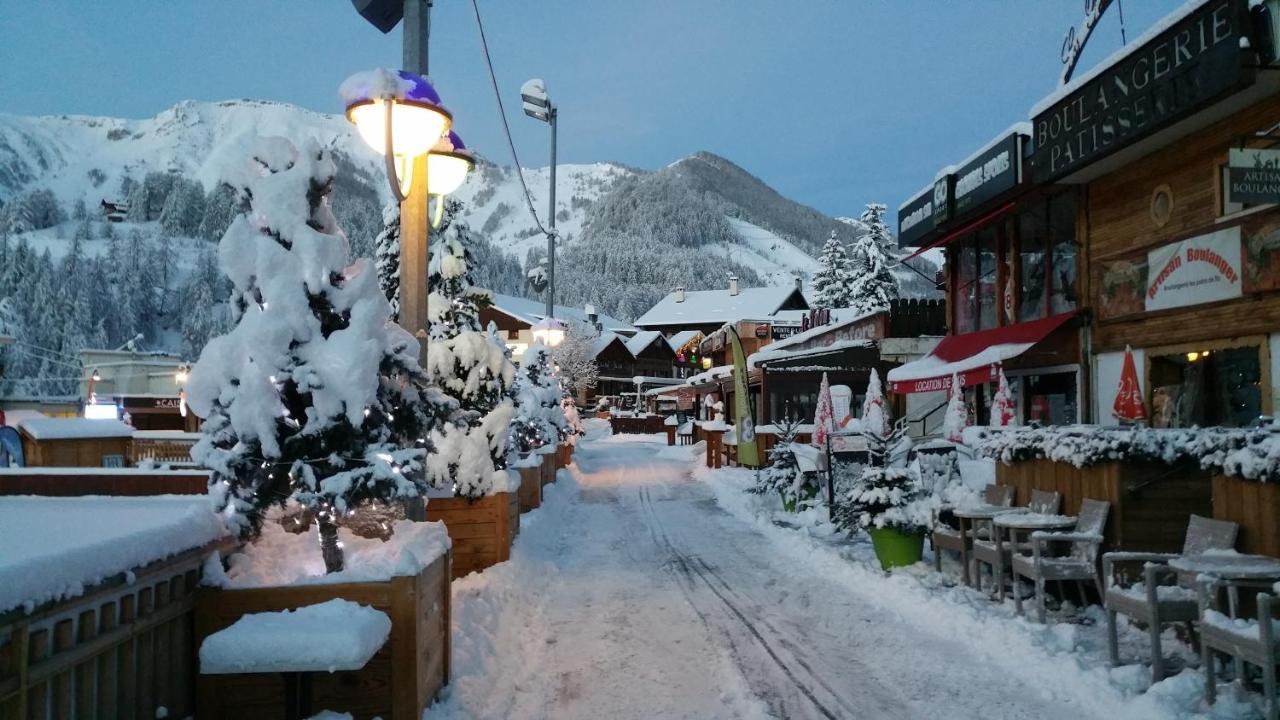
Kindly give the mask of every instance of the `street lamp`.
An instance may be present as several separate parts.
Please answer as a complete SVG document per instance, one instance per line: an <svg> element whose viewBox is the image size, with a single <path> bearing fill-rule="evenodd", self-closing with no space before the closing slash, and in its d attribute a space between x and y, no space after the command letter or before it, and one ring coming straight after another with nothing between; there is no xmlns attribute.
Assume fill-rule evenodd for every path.
<svg viewBox="0 0 1280 720"><path fill-rule="evenodd" d="M460 137L451 131L441 137L430 151L427 158L427 171L430 182L429 191L437 196L435 215L432 222L432 228L439 228L444 206L444 196L455 192L465 180L466 176L474 168L474 156L464 145Z"/></svg>
<svg viewBox="0 0 1280 720"><path fill-rule="evenodd" d="M554 274L555 270L556 174L556 150L558 109L551 103L543 79L535 78L524 83L521 88L522 106L525 114L535 119L549 124L551 133L549 183L549 212L548 223L550 230L547 234L548 244L548 282L546 298L546 318L554 320L554 301L555 295Z"/></svg>
<svg viewBox="0 0 1280 720"><path fill-rule="evenodd" d="M533 337L545 346L551 348L558 346L565 339L565 326L557 319L547 316L535 323L531 328Z"/></svg>
<svg viewBox="0 0 1280 720"><path fill-rule="evenodd" d="M378 69L353 75L341 85L340 92L346 105L346 116L355 126L360 136L372 149L384 155L386 172L394 196L402 203L406 200L412 186L412 168L414 159L429 152L451 128L452 116L443 106L439 96L426 78L404 70Z"/></svg>

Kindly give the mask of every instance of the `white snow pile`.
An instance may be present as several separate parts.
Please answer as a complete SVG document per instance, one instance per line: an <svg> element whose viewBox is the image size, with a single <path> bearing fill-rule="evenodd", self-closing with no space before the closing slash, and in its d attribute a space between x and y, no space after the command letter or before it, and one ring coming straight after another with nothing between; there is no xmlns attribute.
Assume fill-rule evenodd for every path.
<svg viewBox="0 0 1280 720"><path fill-rule="evenodd" d="M48 440L132 437L135 428L118 420L107 419L42 417L25 419L20 422L19 428L32 438L38 440Z"/></svg>
<svg viewBox="0 0 1280 720"><path fill-rule="evenodd" d="M339 94L345 107L363 100L390 97L401 101L416 87L413 83L402 77L394 70L378 68L373 70L358 72L348 77L339 87Z"/></svg>
<svg viewBox="0 0 1280 720"><path fill-rule="evenodd" d="M392 537L387 541L362 538L343 528L339 528L339 537L345 553L345 569L341 572L326 574L323 559L318 551L318 530L314 527L301 534L288 533L278 523L268 520L259 539L229 556L225 573L218 555L213 555L206 564L203 584L228 588L270 587L290 585L325 584L387 580L393 576L415 576L446 552L452 545L443 523L400 520L394 524Z"/></svg>
<svg viewBox="0 0 1280 720"><path fill-rule="evenodd" d="M1280 432L1276 427L1232 429L1228 428L1156 429L1141 427L1107 427L1088 425L1067 425L1047 427L1024 427L1013 429L988 429L978 432L975 442L984 455L1007 463L1042 458L1074 465L1079 468L1110 461L1175 463L1184 460L1195 460L1205 469L1243 478L1265 482L1280 482Z"/></svg>
<svg viewBox="0 0 1280 720"><path fill-rule="evenodd" d="M224 674L297 671L330 672L361 669L386 642L392 629L391 620L384 612L343 599L333 599L325 602L284 611L247 614L228 627L208 636L199 649L200 671L206 674Z"/></svg>
<svg viewBox="0 0 1280 720"><path fill-rule="evenodd" d="M108 578L210 543L227 534L222 522L209 508L204 496L156 496L141 498L105 497L50 497L12 496L0 498L0 614L21 605L28 613L38 604L82 595L87 588Z"/></svg>

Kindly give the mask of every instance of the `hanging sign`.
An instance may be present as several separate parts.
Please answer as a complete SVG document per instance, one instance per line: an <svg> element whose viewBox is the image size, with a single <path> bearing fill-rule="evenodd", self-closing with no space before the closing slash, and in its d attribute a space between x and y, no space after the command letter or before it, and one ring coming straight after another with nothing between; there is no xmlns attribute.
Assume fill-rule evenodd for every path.
<svg viewBox="0 0 1280 720"><path fill-rule="evenodd" d="M1229 153L1228 176L1228 198L1232 203L1267 204L1280 203L1280 149L1231 149Z"/></svg>
<svg viewBox="0 0 1280 720"><path fill-rule="evenodd" d="M1249 23L1246 0L1214 0L1199 7L1071 91L1055 98L1034 116L1033 172L1037 182L1053 181L1189 117L1202 108L1252 83L1256 74L1245 66L1248 42L1243 49L1240 42L1248 38Z"/></svg>
<svg viewBox="0 0 1280 720"><path fill-rule="evenodd" d="M1236 226L1155 248L1148 253L1148 278L1144 310L1151 311L1237 298L1241 296L1241 253L1240 226Z"/></svg>
<svg viewBox="0 0 1280 720"><path fill-rule="evenodd" d="M1098 22L1109 6L1112 0L1084 0L1085 14L1079 34L1074 26L1068 29L1063 41L1061 58L1064 65L1061 81L1062 85L1069 82L1084 47Z"/></svg>

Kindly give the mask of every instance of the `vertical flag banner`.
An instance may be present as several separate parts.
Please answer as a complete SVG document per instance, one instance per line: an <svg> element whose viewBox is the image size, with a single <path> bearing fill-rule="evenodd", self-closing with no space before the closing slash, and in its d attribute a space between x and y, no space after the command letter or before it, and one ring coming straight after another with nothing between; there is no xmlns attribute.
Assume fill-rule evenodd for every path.
<svg viewBox="0 0 1280 720"><path fill-rule="evenodd" d="M738 464L748 467L757 467L761 465L755 431L748 386L746 359L740 340L735 328L729 325L727 334L731 342L734 362L734 380L735 402L734 413L738 444Z"/></svg>

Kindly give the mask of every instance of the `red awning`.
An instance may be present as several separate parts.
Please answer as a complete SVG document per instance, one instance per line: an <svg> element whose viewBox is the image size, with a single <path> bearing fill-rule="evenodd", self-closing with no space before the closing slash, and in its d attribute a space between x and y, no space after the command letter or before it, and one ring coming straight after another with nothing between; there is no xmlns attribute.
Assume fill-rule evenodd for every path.
<svg viewBox="0 0 1280 720"><path fill-rule="evenodd" d="M1015 203L1011 202L967 224L948 233L941 238L933 242L919 248L913 253L904 258L899 262L905 262L918 256L931 249L945 245L959 236L972 232L989 223L1014 207Z"/></svg>
<svg viewBox="0 0 1280 720"><path fill-rule="evenodd" d="M893 369L888 374L891 391L897 394L950 390L953 375L960 378L962 386L991 382L997 379L1000 364L1021 354L1075 317L1076 313L1072 311L1042 319L994 329L945 337L928 356Z"/></svg>

